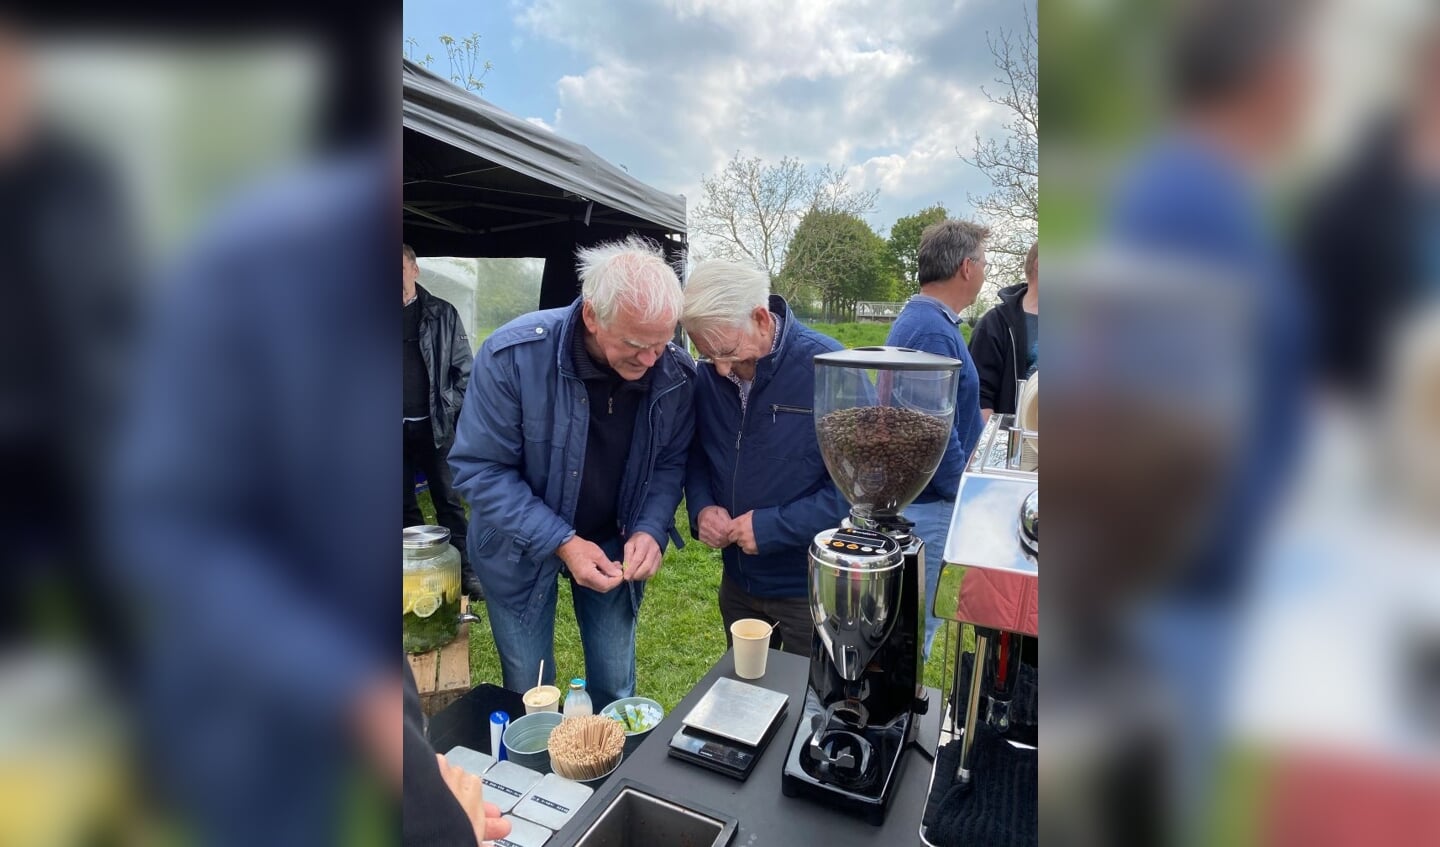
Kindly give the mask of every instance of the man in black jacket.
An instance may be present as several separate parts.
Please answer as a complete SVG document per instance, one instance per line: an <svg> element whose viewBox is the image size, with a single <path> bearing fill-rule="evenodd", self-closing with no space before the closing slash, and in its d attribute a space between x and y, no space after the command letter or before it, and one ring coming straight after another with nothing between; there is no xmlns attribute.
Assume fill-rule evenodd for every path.
<svg viewBox="0 0 1440 847"><path fill-rule="evenodd" d="M451 473L446 458L454 438L455 426L471 372L472 354L468 339L455 307L418 286L419 269L415 253L409 245L402 245L403 353L404 418L403 479L404 526L424 524L414 490L416 469L425 474L439 524L451 530L451 542L460 552L462 560L462 588L475 602L483 599L483 590L468 561L466 549L467 521L461 500L453 488Z"/></svg>
<svg viewBox="0 0 1440 847"><path fill-rule="evenodd" d="M1026 282L1001 289L999 304L987 312L976 325L969 343L969 351L979 374L981 415L987 421L993 413L1013 414L1016 409L1018 382L1034 374L1038 367L1038 240L1028 250L1024 264Z"/></svg>

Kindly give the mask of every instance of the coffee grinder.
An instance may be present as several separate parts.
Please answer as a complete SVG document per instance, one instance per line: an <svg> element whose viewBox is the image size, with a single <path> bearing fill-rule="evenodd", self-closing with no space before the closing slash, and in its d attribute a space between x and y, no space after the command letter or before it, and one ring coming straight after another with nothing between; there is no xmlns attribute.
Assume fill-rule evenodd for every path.
<svg viewBox="0 0 1440 847"><path fill-rule="evenodd" d="M821 454L833 481L852 506L848 520L815 536L809 552L809 602L815 626L804 707L785 761L781 788L786 796L807 796L881 824L897 786L904 751L927 704L923 687L924 546L901 513L926 487L944 455L953 424L959 367L957 360L903 348L867 347L816 355L814 416Z"/></svg>

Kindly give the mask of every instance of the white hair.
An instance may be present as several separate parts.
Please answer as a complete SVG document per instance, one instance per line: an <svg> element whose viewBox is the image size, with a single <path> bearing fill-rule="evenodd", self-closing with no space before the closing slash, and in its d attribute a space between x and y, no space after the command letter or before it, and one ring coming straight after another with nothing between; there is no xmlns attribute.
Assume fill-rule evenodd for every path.
<svg viewBox="0 0 1440 847"><path fill-rule="evenodd" d="M577 266L584 300L592 305L597 321L607 326L622 308L639 321L646 323L677 322L683 309L683 294L676 272L666 261L662 250L653 242L638 236L631 236L623 240L604 243L577 251Z"/></svg>
<svg viewBox="0 0 1440 847"><path fill-rule="evenodd" d="M717 327L733 328L745 325L756 307L769 307L770 283L768 274L755 266L722 260L708 260L697 264L689 274L684 291L684 308L682 319L687 331L693 335L705 335L708 328Z"/></svg>

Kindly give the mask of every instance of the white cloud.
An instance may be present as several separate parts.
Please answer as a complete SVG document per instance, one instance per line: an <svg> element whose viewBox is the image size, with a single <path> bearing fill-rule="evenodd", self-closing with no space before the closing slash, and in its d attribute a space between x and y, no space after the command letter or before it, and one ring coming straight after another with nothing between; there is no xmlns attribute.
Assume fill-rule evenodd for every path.
<svg viewBox="0 0 1440 847"><path fill-rule="evenodd" d="M583 143L657 187L699 200L701 175L713 173L736 151L774 161L790 155L812 166L844 165L859 187L880 189L880 209L871 219L882 231L897 217L938 201L963 214L968 193L984 193L989 182L957 157L956 147L969 151L974 134L992 135L1002 121L978 87L994 77L984 32L1020 26L1023 5L1009 0L749 0L537 0L516 6L517 24L531 37L560 43L581 57L586 69L558 80L554 130Z"/></svg>
<svg viewBox="0 0 1440 847"><path fill-rule="evenodd" d="M531 124L551 132L555 132L555 127L547 122L543 119L538 117L528 117L524 120Z"/></svg>

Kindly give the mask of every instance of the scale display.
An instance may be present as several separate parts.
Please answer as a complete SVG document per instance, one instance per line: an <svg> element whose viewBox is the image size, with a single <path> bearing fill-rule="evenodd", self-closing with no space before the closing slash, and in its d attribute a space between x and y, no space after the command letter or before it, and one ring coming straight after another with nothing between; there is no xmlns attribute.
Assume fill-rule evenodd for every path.
<svg viewBox="0 0 1440 847"><path fill-rule="evenodd" d="M671 738L669 756L693 763L729 777L743 781L747 779L763 749L749 746L710 735L684 726Z"/></svg>

